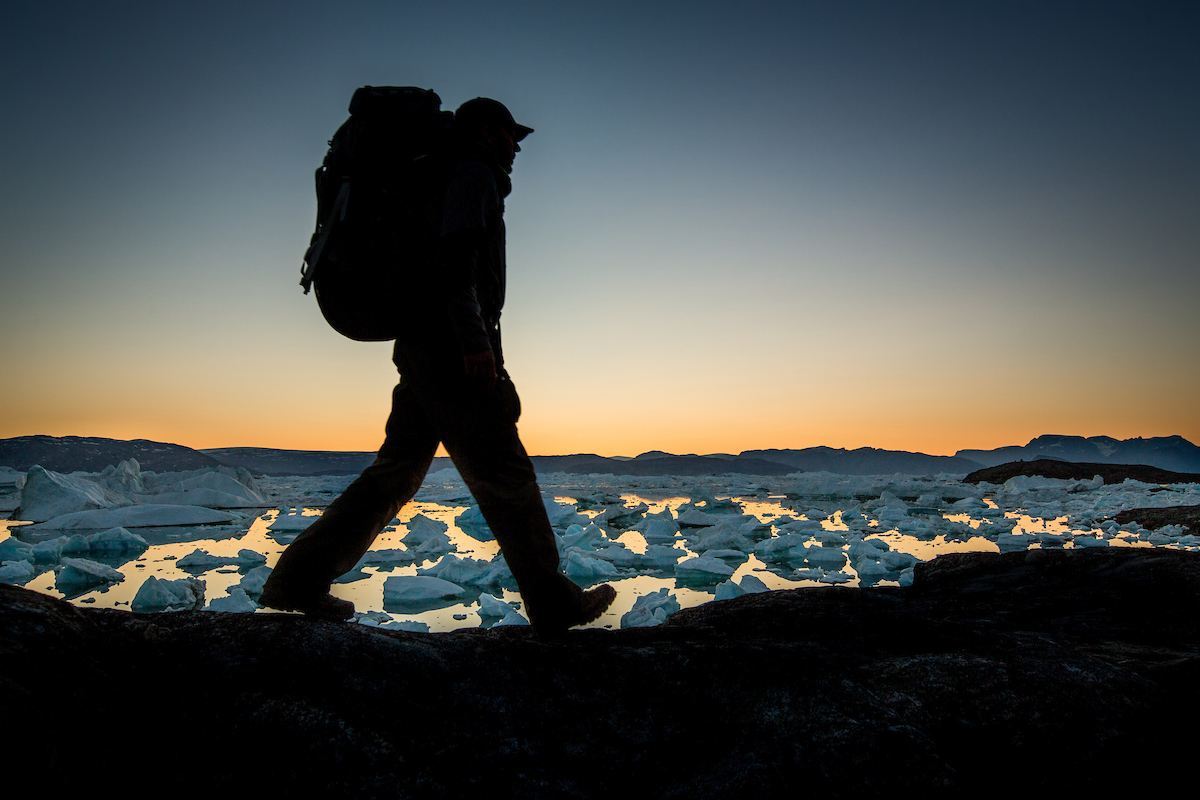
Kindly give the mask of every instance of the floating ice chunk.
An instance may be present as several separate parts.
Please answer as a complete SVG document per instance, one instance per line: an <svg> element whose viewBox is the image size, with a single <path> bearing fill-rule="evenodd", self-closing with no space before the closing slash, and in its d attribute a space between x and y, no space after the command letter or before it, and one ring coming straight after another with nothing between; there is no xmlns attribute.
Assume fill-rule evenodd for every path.
<svg viewBox="0 0 1200 800"><path fill-rule="evenodd" d="M608 541L591 553L596 557L603 559L617 566L636 568L643 558L620 543Z"/></svg>
<svg viewBox="0 0 1200 800"><path fill-rule="evenodd" d="M478 613L481 618L501 618L507 615L514 608L511 604L502 600L495 596L485 592L479 595L479 603L480 607Z"/></svg>
<svg viewBox="0 0 1200 800"><path fill-rule="evenodd" d="M715 600L725 600L740 596L746 593L743 588L731 579L718 583L715 592Z"/></svg>
<svg viewBox="0 0 1200 800"><path fill-rule="evenodd" d="M829 516L829 512L819 507L811 507L802 512L808 521L818 522L819 523L825 521Z"/></svg>
<svg viewBox="0 0 1200 800"><path fill-rule="evenodd" d="M1001 552L1014 552L1026 550L1032 542L1036 541L1036 537L1019 534L1008 534L1003 533L996 535L994 540Z"/></svg>
<svg viewBox="0 0 1200 800"><path fill-rule="evenodd" d="M911 554L898 551L888 551L881 554L880 559L881 564L890 572L900 572L904 570L912 568L919 560L917 557Z"/></svg>
<svg viewBox="0 0 1200 800"><path fill-rule="evenodd" d="M722 577L728 577L734 575L735 569L719 559L700 556L677 562L675 568L676 576L682 579L716 580Z"/></svg>
<svg viewBox="0 0 1200 800"><path fill-rule="evenodd" d="M243 548L238 551L235 562L239 567L246 568L251 568L265 564L266 560L266 556L253 550L247 548Z"/></svg>
<svg viewBox="0 0 1200 800"><path fill-rule="evenodd" d="M1037 540L1043 548L1062 548L1066 542L1071 541L1072 538L1070 534L1041 533L1036 536Z"/></svg>
<svg viewBox="0 0 1200 800"><path fill-rule="evenodd" d="M491 627L520 626L529 626L529 621L514 608L510 608L503 618L494 623Z"/></svg>
<svg viewBox="0 0 1200 800"><path fill-rule="evenodd" d="M749 593L759 593L769 591L769 589L760 579L753 575L749 574L742 577L740 584L730 579L719 584L716 588L716 600L727 599Z"/></svg>
<svg viewBox="0 0 1200 800"><path fill-rule="evenodd" d="M454 584L466 584L485 585L496 582L498 578L493 562L479 559L464 558L450 553L444 557L436 564L430 567L418 570L418 575L435 577Z"/></svg>
<svg viewBox="0 0 1200 800"><path fill-rule="evenodd" d="M659 570L672 568L685 553L681 550L667 545L649 544L641 559L646 569Z"/></svg>
<svg viewBox="0 0 1200 800"><path fill-rule="evenodd" d="M459 597L465 593L463 587L453 582L429 575L406 575L388 577L384 583L384 601L393 603L418 602Z"/></svg>
<svg viewBox="0 0 1200 800"><path fill-rule="evenodd" d="M378 611L369 611L367 612L355 612L353 619L354 622L370 627L378 627L381 625L392 621L391 615L386 612Z"/></svg>
<svg viewBox="0 0 1200 800"><path fill-rule="evenodd" d="M193 571L206 571L233 563L233 558L226 556L217 556L198 548L178 560L175 565L182 570Z"/></svg>
<svg viewBox="0 0 1200 800"><path fill-rule="evenodd" d="M846 554L841 548L833 547L810 547L805 554L805 562L815 568L826 570L840 570L846 563Z"/></svg>
<svg viewBox="0 0 1200 800"><path fill-rule="evenodd" d="M479 541L493 541L495 537L483 516L481 509L477 506L470 506L455 518L455 524L466 534Z"/></svg>
<svg viewBox="0 0 1200 800"><path fill-rule="evenodd" d="M586 523L588 518L578 512L574 505L570 505L559 503L552 497L543 496L542 500L547 512L552 528L562 528L575 523Z"/></svg>
<svg viewBox="0 0 1200 800"><path fill-rule="evenodd" d="M268 529L274 532L300 532L306 529L319 519L321 515L304 515L302 507L284 507L280 509L277 517L268 525Z"/></svg>
<svg viewBox="0 0 1200 800"><path fill-rule="evenodd" d="M739 562L747 560L747 556L744 552L733 549L710 549L702 552L700 556L704 557L735 561Z"/></svg>
<svg viewBox="0 0 1200 800"><path fill-rule="evenodd" d="M914 571L911 567L902 571L898 577L898 582L901 587L908 587L912 585L914 581Z"/></svg>
<svg viewBox="0 0 1200 800"><path fill-rule="evenodd" d="M606 506L594 521L602 521L608 527L620 529L629 527L635 523L649 507L646 503L641 502L629 508L622 502Z"/></svg>
<svg viewBox="0 0 1200 800"><path fill-rule="evenodd" d="M34 563L48 564L58 562L62 557L68 538L64 536L60 536L37 543L32 546L33 557Z"/></svg>
<svg viewBox="0 0 1200 800"><path fill-rule="evenodd" d="M448 524L422 514L418 514L413 516L406 525L407 532L403 538L404 544L411 549L420 545L432 539L438 539L444 535L448 529Z"/></svg>
<svg viewBox="0 0 1200 800"><path fill-rule="evenodd" d="M752 549L753 544L748 536L748 530L746 526L735 526L723 524L716 526L697 530L693 535L688 537L690 548L696 551L701 551L711 549L731 549L745 552Z"/></svg>
<svg viewBox="0 0 1200 800"><path fill-rule="evenodd" d="M94 586L124 581L125 577L122 573L106 565L90 560L78 558L63 558L62 566L56 578L56 589L65 594L72 594Z"/></svg>
<svg viewBox="0 0 1200 800"><path fill-rule="evenodd" d="M1109 546L1109 541L1104 539L1096 538L1089 536L1077 536L1072 541L1075 548L1105 547Z"/></svg>
<svg viewBox="0 0 1200 800"><path fill-rule="evenodd" d="M814 534L813 537L817 543L827 547L836 547L844 545L848 543L849 537L848 532L842 531L827 531L823 530Z"/></svg>
<svg viewBox="0 0 1200 800"><path fill-rule="evenodd" d="M416 557L414 552L406 549L390 548L391 549L368 550L359 560L355 568L360 568L364 566L387 567L387 568L412 563Z"/></svg>
<svg viewBox="0 0 1200 800"><path fill-rule="evenodd" d="M740 582L741 588L747 593L758 593L770 591L769 587L760 579L756 576L752 574L745 574Z"/></svg>
<svg viewBox="0 0 1200 800"><path fill-rule="evenodd" d="M271 573L271 568L264 565L252 569L247 572L236 586L248 595L252 597L257 597L261 595L264 583Z"/></svg>
<svg viewBox="0 0 1200 800"><path fill-rule="evenodd" d="M620 628L646 627L662 624L671 615L680 610L680 606L675 597L671 595L665 587L655 592L637 597L632 609L621 617Z"/></svg>
<svg viewBox="0 0 1200 800"><path fill-rule="evenodd" d="M694 508L691 508L679 514L677 520L678 525L682 527L703 527L716 525L720 523L723 518L715 514L707 513Z"/></svg>
<svg viewBox="0 0 1200 800"><path fill-rule="evenodd" d="M967 496L950 504L950 508L958 512L963 512L980 511L988 508L988 506L980 497Z"/></svg>
<svg viewBox="0 0 1200 800"><path fill-rule="evenodd" d="M671 515L670 509L664 508L662 512L647 515L641 522L634 526L634 530L639 530L647 542L664 542L673 540L679 531L679 525Z"/></svg>
<svg viewBox="0 0 1200 800"><path fill-rule="evenodd" d="M160 527L190 525L202 525L233 522L239 518L230 513L197 506L158 504L143 504L76 512L55 517L45 522L30 526L30 530L98 530L116 527Z"/></svg>
<svg viewBox="0 0 1200 800"><path fill-rule="evenodd" d="M207 610L230 613L242 613L253 612L258 608L255 602L242 588L232 587L226 597L217 598L209 602Z"/></svg>
<svg viewBox="0 0 1200 800"><path fill-rule="evenodd" d="M131 603L131 609L136 612L143 613L194 609L203 605L205 587L204 582L196 578L184 578L176 580L168 580L160 579L155 576L149 576L140 586Z"/></svg>
<svg viewBox="0 0 1200 800"><path fill-rule="evenodd" d="M397 621L393 620L384 623L379 626L384 629L397 630L413 633L429 633L430 629L429 624L415 620L403 620Z"/></svg>
<svg viewBox="0 0 1200 800"><path fill-rule="evenodd" d="M28 470L20 501L20 519L38 522L44 522L64 515L90 510L111 508L132 503L129 498L105 488L94 481L74 475L66 475L51 471L35 465Z"/></svg>
<svg viewBox="0 0 1200 800"><path fill-rule="evenodd" d="M446 533L432 533L411 551L418 562L438 558L455 548Z"/></svg>
<svg viewBox="0 0 1200 800"><path fill-rule="evenodd" d="M0 561L31 561L35 561L34 546L23 541L13 538L11 537L0 541Z"/></svg>
<svg viewBox="0 0 1200 800"><path fill-rule="evenodd" d="M575 550L570 550L567 555L565 570L566 574L573 579L588 581L617 576L619 572L613 564L601 558Z"/></svg>
<svg viewBox="0 0 1200 800"><path fill-rule="evenodd" d="M0 567L0 583L19 585L24 585L34 578L37 573L32 562L28 560L5 560Z"/></svg>
<svg viewBox="0 0 1200 800"><path fill-rule="evenodd" d="M590 523L585 527L575 524L570 525L560 539L560 552L570 549L591 549L602 540L606 538L603 529L594 523Z"/></svg>
<svg viewBox="0 0 1200 800"><path fill-rule="evenodd" d="M819 582L829 584L839 584L848 582L853 580L853 576L843 571L836 572L827 572L817 579Z"/></svg>
<svg viewBox="0 0 1200 800"><path fill-rule="evenodd" d="M826 571L818 568L806 567L796 568L793 572L793 577L797 580L820 580L826 573Z"/></svg>
<svg viewBox="0 0 1200 800"><path fill-rule="evenodd" d="M773 563L802 560L805 556L808 548L804 543L808 537L803 535L791 534L785 534L776 537L763 540L752 547L752 552L763 562Z"/></svg>
<svg viewBox="0 0 1200 800"><path fill-rule="evenodd" d="M88 547L90 552L104 554L139 553L149 548L149 544L145 539L123 527L114 527L88 536Z"/></svg>

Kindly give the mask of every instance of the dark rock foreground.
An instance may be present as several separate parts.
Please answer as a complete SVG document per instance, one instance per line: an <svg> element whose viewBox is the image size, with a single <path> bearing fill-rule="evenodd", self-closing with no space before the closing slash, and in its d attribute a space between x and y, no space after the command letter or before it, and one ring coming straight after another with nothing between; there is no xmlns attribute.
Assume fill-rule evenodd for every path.
<svg viewBox="0 0 1200 800"><path fill-rule="evenodd" d="M151 615L78 607L18 587L0 586L0 654L6 762L52 797L103 790L105 795L453 797L611 797L904 796L1108 796L1126 788L1152 795L1180 780L1192 784L1190 752L1200 695L1200 555L1175 550L1124 549L947 555L919 566L911 589L803 589L752 595L683 611L659 629L572 631L562 642L542 643L525 629L411 635L279 614L238 615L191 612Z"/></svg>

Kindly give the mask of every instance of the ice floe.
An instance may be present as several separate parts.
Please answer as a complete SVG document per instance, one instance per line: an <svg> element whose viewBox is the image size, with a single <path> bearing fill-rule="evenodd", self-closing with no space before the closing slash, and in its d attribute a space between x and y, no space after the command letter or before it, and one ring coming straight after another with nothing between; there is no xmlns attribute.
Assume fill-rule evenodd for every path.
<svg viewBox="0 0 1200 800"><path fill-rule="evenodd" d="M96 586L124 581L125 577L122 573L104 564L81 558L64 558L61 563L61 568L56 577L55 587L64 594L73 594Z"/></svg>
<svg viewBox="0 0 1200 800"><path fill-rule="evenodd" d="M666 588L637 597L630 611L625 613L620 620L620 628L648 627L662 624L671 615L680 610L680 605L678 601Z"/></svg>
<svg viewBox="0 0 1200 800"><path fill-rule="evenodd" d="M203 605L205 586L204 582L195 578L186 578L174 580L161 579L151 575L140 586L131 603L131 609L136 612L157 612L195 609Z"/></svg>

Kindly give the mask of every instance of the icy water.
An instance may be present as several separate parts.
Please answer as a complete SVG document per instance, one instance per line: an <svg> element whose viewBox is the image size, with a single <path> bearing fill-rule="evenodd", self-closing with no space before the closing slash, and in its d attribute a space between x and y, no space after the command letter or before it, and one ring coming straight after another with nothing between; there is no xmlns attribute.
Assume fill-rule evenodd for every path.
<svg viewBox="0 0 1200 800"><path fill-rule="evenodd" d="M741 526L753 545L709 550L735 570L731 576L679 577L673 567L625 567L622 576L591 580L576 576L577 583L608 582L618 590L616 603L590 627L617 628L638 598L665 588L683 609L713 600L719 583L752 575L769 589L907 584L913 572L903 555L887 555L883 567L875 556L887 551L926 560L945 553L1050 547L1110 546L1200 548L1197 538L1175 529L1153 534L1134 525L1118 526L1104 519L1122 508L1200 503L1200 485L1161 487L1132 483L1104 487L1097 482L1020 479L1001 486L973 487L948 477L838 476L819 473L780 478L626 478L560 475L542 477L543 494L565 507L577 509L580 525L599 517L604 533L598 544L618 543L636 554L646 553L647 539L629 527L668 509L672 517L709 510L716 525L682 528L672 540L653 543L675 547L681 560L702 554L701 539L724 526ZM198 549L215 556L235 556L244 548L264 555L269 568L300 529L272 531L281 507L298 507L314 519L350 478L277 478L258 481L275 508L243 511L243 521L225 525L132 529L151 545L137 556L87 556L116 569L125 578L66 596L73 604L126 609L148 576L170 580L191 577L203 580L206 604L223 597L243 580L250 567L222 566L205 570L179 568L177 561ZM479 588L438 608L384 603L384 583L391 576L412 575L441 561L440 553L426 560L394 567L366 566L334 583L333 594L354 602L364 623L420 623L437 632L493 624L496 617L480 617ZM491 562L500 552L495 541L480 541L455 522L473 503L455 474L448 471L432 476L425 489L375 541L372 550L404 549L409 522L418 514L446 524L454 555ZM32 544L63 535L63 531L24 531L25 522L0 522L0 542L10 536ZM40 564L26 588L60 597L54 564ZM790 556L755 552L761 544L782 537L804 544ZM619 505L646 508L611 525L600 514L607 505L610 517ZM495 583L485 590L520 610L520 595ZM862 547L873 539L884 544L877 553ZM576 548L586 554L594 553L594 542ZM558 527L560 536L581 530Z"/></svg>

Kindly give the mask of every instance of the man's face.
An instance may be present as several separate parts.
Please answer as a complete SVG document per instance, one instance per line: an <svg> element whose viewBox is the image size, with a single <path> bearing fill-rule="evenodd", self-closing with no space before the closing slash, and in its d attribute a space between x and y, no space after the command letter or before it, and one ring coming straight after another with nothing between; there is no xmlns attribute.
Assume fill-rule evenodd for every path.
<svg viewBox="0 0 1200 800"><path fill-rule="evenodd" d="M521 151L520 145L515 140L513 131L505 125L490 125L484 128L484 138L488 148L497 162L507 173L511 173L516 153Z"/></svg>

